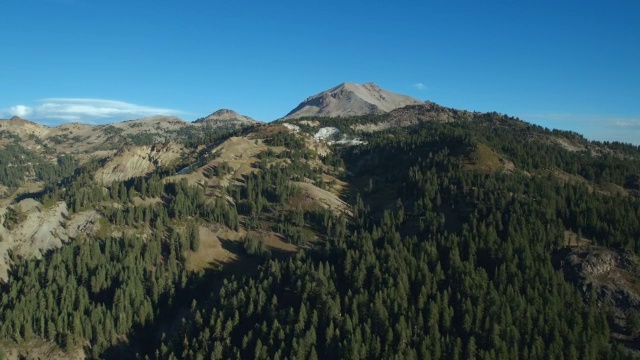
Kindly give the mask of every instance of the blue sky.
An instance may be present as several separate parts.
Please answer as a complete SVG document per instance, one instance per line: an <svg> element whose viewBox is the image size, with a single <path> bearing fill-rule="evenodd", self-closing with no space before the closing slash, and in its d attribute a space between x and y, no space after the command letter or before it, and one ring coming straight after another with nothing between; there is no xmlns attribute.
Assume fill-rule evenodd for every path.
<svg viewBox="0 0 640 360"><path fill-rule="evenodd" d="M0 118L18 114L32 120L51 125L73 121L103 123L162 113L193 120L223 107L267 122L284 115L306 97L346 81L374 82L386 89L460 109L501 112L549 127L578 131L593 139L640 143L640 2L636 0L618 1L403 1L274 1L58 0L2 0L0 4Z"/></svg>

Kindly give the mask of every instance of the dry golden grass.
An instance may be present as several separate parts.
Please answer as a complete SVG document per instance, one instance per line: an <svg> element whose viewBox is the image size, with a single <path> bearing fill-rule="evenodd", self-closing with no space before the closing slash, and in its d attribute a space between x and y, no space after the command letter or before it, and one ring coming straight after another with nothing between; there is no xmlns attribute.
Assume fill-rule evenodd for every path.
<svg viewBox="0 0 640 360"><path fill-rule="evenodd" d="M477 149L470 155L465 163L465 167L468 169L482 172L513 171L515 168L514 164L510 161L505 159L498 154L494 150L483 144L478 144Z"/></svg>
<svg viewBox="0 0 640 360"><path fill-rule="evenodd" d="M281 235L271 232L264 232L259 235L262 236L265 241L265 243L269 249L282 251L289 252L298 252L298 246L288 243Z"/></svg>
<svg viewBox="0 0 640 360"><path fill-rule="evenodd" d="M588 245L592 243L592 241L583 237L579 239L579 238L578 234L572 231L566 230L565 229L564 236L564 241L566 245L571 246L584 246Z"/></svg>
<svg viewBox="0 0 640 360"><path fill-rule="evenodd" d="M13 202L17 196L21 194L32 193L38 192L44 188L44 182L38 181L28 181L24 183L16 190L9 196L3 199L0 199L0 207L4 207L7 206Z"/></svg>
<svg viewBox="0 0 640 360"><path fill-rule="evenodd" d="M298 187L302 191L300 196L307 202L313 205L318 204L326 208L329 208L336 212L343 212L347 214L351 214L351 212L348 204L338 197L335 193L322 189L321 189L310 183L304 182L294 182L293 184Z"/></svg>
<svg viewBox="0 0 640 360"><path fill-rule="evenodd" d="M238 255L224 248L220 240L210 228L202 226L200 228L200 246L197 252L189 251L187 253L187 257L186 266L188 271L196 271L210 268L217 264L222 264L237 261L238 259Z"/></svg>
<svg viewBox="0 0 640 360"><path fill-rule="evenodd" d="M607 183L602 185L598 185L594 183L589 181L583 177L578 175L568 173L562 170L556 168L550 173L562 182L566 184L584 184L590 191L594 191L601 194L606 195L613 195L611 196L620 195L625 196L630 195L628 191L622 187L616 184L611 183Z"/></svg>
<svg viewBox="0 0 640 360"><path fill-rule="evenodd" d="M82 360L86 358L83 348L77 348L67 352L62 351L58 346L53 343L39 339L35 339L17 344L6 341L0 342L0 348L4 349L7 360L22 359L62 360Z"/></svg>
<svg viewBox="0 0 640 360"><path fill-rule="evenodd" d="M199 184L206 184L207 180L205 176L199 172L195 171L188 174L176 175L166 177L161 180L165 183L177 183L184 179L186 180L188 184L193 186Z"/></svg>
<svg viewBox="0 0 640 360"><path fill-rule="evenodd" d="M162 199L157 197L153 198L149 198L143 199L137 196L132 199L133 204L136 206L144 206L155 205L159 203L162 203Z"/></svg>
<svg viewBox="0 0 640 360"><path fill-rule="evenodd" d="M323 174L322 177L325 184L329 189L329 191L337 196L343 195L349 188L349 184L343 181L342 181L335 177L327 174Z"/></svg>

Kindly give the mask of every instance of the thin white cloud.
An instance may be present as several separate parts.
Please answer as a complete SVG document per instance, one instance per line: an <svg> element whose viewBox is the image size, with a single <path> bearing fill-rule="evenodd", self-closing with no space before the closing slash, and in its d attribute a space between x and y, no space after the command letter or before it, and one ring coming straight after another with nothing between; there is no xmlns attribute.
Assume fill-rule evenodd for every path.
<svg viewBox="0 0 640 360"><path fill-rule="evenodd" d="M24 117L28 116L32 113L32 109L30 107L23 105L18 105L11 107L8 112L14 115L20 117Z"/></svg>
<svg viewBox="0 0 640 360"><path fill-rule="evenodd" d="M592 114L549 113L539 113L537 114L525 114L521 118L546 127L553 128L576 131L590 139L602 141L620 141L640 145L640 117L623 117L616 115Z"/></svg>
<svg viewBox="0 0 640 360"><path fill-rule="evenodd" d="M527 119L533 119L557 121L583 123L592 123L600 125L605 124L613 125L621 127L635 127L640 126L640 117L623 117L615 115L591 114L581 114L559 113L539 113L537 114L528 114L522 115L522 118Z"/></svg>
<svg viewBox="0 0 640 360"><path fill-rule="evenodd" d="M533 114L523 114L522 117L525 118L529 118L549 120L574 120L583 116L573 114L557 113L537 113Z"/></svg>
<svg viewBox="0 0 640 360"><path fill-rule="evenodd" d="M640 119L632 119L628 120L619 120L615 122L615 125L619 127L626 128L640 128Z"/></svg>
<svg viewBox="0 0 640 360"><path fill-rule="evenodd" d="M423 83L419 82L412 85L415 89L422 90L426 88L426 87Z"/></svg>
<svg viewBox="0 0 640 360"><path fill-rule="evenodd" d="M100 99L68 98L50 98L39 101L40 104L32 107L24 105L17 105L7 109L0 111L3 115L10 116L28 117L35 120L44 119L53 119L60 120L64 122L90 122L129 119L157 115L177 115L185 113L178 110L145 106L119 101Z"/></svg>

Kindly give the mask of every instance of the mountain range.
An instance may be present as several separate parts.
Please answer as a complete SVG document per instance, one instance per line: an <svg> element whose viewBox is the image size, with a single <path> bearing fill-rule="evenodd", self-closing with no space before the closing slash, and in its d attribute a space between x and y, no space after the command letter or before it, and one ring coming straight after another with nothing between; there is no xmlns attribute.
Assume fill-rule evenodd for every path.
<svg viewBox="0 0 640 360"><path fill-rule="evenodd" d="M404 106L424 104L423 102L408 96L395 93L385 90L372 82L361 84L346 82L307 98L282 118L289 119L314 116L337 117L383 114ZM242 126L257 122L257 121L247 116L242 115L230 109L220 109L207 116L196 120L194 124L206 124L214 126ZM128 125L157 121L164 122L181 119L171 116L155 116L147 118L126 121L134 123ZM16 116L8 123L4 122L0 123L1 128L17 129L21 119ZM38 133L45 132L41 128ZM112 125L122 127L117 123Z"/></svg>
<svg viewBox="0 0 640 360"><path fill-rule="evenodd" d="M205 117L189 122L174 116L156 116L120 122L107 125L91 125L78 123L66 124L50 127L17 117L7 120L0 120L0 131L6 131L22 137L32 136L63 152L87 152L110 147L115 133L133 139L145 139L146 143L150 143L173 139L178 132L206 126L222 129L236 129L246 126L259 124L260 122L229 109L220 109ZM282 120L314 116L334 117L357 116L383 114L408 105L433 106L410 97L390 92L381 88L373 83L358 84L352 83L344 83L308 98L286 115ZM408 121L415 121L405 117L396 121L404 125Z"/></svg>

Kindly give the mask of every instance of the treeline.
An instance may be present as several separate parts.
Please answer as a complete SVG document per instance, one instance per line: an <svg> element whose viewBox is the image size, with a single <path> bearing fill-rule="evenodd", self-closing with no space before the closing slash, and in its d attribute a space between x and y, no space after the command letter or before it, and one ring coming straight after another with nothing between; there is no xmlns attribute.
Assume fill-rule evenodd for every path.
<svg viewBox="0 0 640 360"><path fill-rule="evenodd" d="M232 136L237 136L243 133L247 129L243 127L240 128L219 126L215 127L208 125L204 125L202 126L186 126L176 131L176 141L180 142L189 148L196 148L203 145L210 146L214 145Z"/></svg>
<svg viewBox="0 0 640 360"><path fill-rule="evenodd" d="M73 173L78 165L77 161L72 155L60 155L53 161L46 159L35 152L27 149L18 144L6 144L0 153L0 183L11 189L15 189L23 184L25 180L30 179L38 181L42 181L48 184L54 184Z"/></svg>
<svg viewBox="0 0 640 360"><path fill-rule="evenodd" d="M609 183L624 186L629 177L640 172L640 153L634 146L609 143L602 143L588 144L588 148L603 147L598 153L588 149L580 151L570 151L559 144L545 139L536 139L536 135L542 134L549 135L557 135L549 131L534 127L524 127L520 130L515 132L513 128L501 126L490 126L486 123L458 123L454 126L465 128L476 137L478 141L484 142L505 155L515 163L517 167L523 170L532 171L557 168L570 174L582 176L587 180L601 185Z"/></svg>

